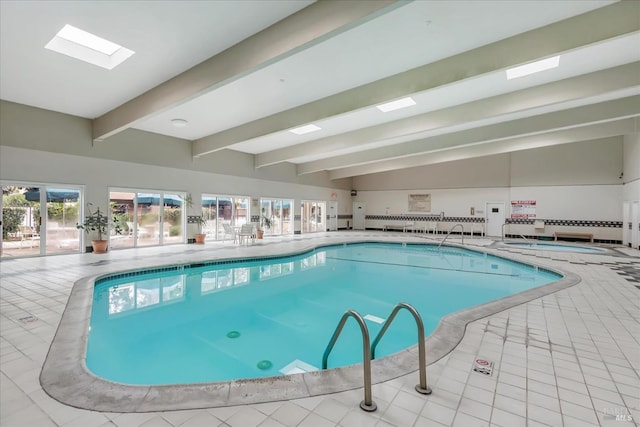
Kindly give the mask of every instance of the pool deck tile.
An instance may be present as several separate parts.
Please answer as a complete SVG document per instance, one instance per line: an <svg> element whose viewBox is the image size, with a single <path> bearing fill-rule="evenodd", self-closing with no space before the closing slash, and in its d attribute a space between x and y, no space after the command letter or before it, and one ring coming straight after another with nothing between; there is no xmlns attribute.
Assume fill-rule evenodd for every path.
<svg viewBox="0 0 640 427"><path fill-rule="evenodd" d="M151 265L159 262L180 263L210 257L257 256L277 250L296 250L311 245L353 239L398 240L424 241L425 237L397 236L402 233L338 232L332 233L267 239L251 247L239 247L229 243L209 243L203 246L185 245L113 251L106 255L80 254L4 260L0 264L0 423L3 427L68 426L318 426L484 426L637 426L640 419L640 293L634 281L640 268L640 252L625 247L608 254L555 253L551 255L526 249L497 247L489 239L465 239L465 245L482 247L490 252L577 274L582 279L579 284L523 303L469 323L463 337L454 350L428 366L427 379L434 392L430 395L419 395L413 390L418 378L415 372L373 385L373 396L379 410L368 414L358 408L363 388L340 392L274 402L163 412L159 406L142 413L101 412L74 408L60 403L46 394L39 381L40 372L74 284L81 277ZM472 371L473 361L480 358L495 362L491 377ZM123 408L127 408L126 400L120 396Z"/></svg>

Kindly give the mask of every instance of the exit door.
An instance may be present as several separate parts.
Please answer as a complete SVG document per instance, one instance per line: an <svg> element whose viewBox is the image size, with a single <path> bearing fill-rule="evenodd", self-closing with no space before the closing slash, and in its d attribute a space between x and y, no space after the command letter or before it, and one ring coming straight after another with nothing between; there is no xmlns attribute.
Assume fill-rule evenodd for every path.
<svg viewBox="0 0 640 427"><path fill-rule="evenodd" d="M362 202L353 202L353 230L365 230L366 203Z"/></svg>
<svg viewBox="0 0 640 427"><path fill-rule="evenodd" d="M505 222L505 203L490 203L492 202L486 204L486 236L490 236L494 237L501 236L502 232L502 226Z"/></svg>
<svg viewBox="0 0 640 427"><path fill-rule="evenodd" d="M338 201L329 201L328 204L328 218L329 216L328 225L328 231L337 231L338 227Z"/></svg>

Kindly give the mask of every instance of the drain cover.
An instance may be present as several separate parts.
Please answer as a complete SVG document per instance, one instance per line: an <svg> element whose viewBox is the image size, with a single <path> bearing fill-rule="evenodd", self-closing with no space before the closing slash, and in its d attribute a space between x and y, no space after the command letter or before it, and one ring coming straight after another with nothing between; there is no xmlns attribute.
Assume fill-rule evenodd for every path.
<svg viewBox="0 0 640 427"><path fill-rule="evenodd" d="M34 322L38 320L38 318L34 316L26 316L28 317L19 318L18 320L23 323L25 323L25 324Z"/></svg>
<svg viewBox="0 0 640 427"><path fill-rule="evenodd" d="M474 362L473 367L473 371L480 373L484 375L491 376L492 374L494 363L490 361L483 359L476 359Z"/></svg>

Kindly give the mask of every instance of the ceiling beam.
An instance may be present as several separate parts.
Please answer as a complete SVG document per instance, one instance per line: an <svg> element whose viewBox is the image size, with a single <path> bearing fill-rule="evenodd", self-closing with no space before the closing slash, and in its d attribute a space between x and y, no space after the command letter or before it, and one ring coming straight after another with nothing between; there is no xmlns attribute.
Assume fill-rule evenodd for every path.
<svg viewBox="0 0 640 427"><path fill-rule="evenodd" d="M478 144L442 151L389 160L380 162L344 168L329 171L329 179L336 179L409 168L485 156L538 148L561 144L572 143L628 134L636 132L639 124L637 118L629 118L621 120L603 123L533 135L521 136L510 139Z"/></svg>
<svg viewBox="0 0 640 427"><path fill-rule="evenodd" d="M333 157L332 152L348 149L353 151L354 147L362 146L365 150L367 145L379 141L397 141L403 139L415 139L429 136L428 133L471 122L481 121L502 115L533 109L551 104L557 105L573 100L592 97L640 85L640 61L605 70L599 71L517 91L438 110L370 127L323 138L292 146L255 155L255 167L259 168L308 156L318 156Z"/></svg>
<svg viewBox="0 0 640 427"><path fill-rule="evenodd" d="M455 148L536 134L541 134L564 129L582 127L596 123L600 123L632 117L640 116L640 95L629 97L530 117L444 134L400 144L373 149L363 152L353 153L326 159L303 163L297 165L298 175L316 172L322 170L330 170L371 163L379 162L385 160L412 156Z"/></svg>
<svg viewBox="0 0 640 427"><path fill-rule="evenodd" d="M119 132L156 113L183 103L239 78L337 35L406 3L397 0L351 1L338 2L320 0L205 61L101 116L93 121L93 140L102 140Z"/></svg>
<svg viewBox="0 0 640 427"><path fill-rule="evenodd" d="M241 125L194 141L192 151L194 156L205 155L231 146L237 143L345 113L466 79L560 53L640 30L640 23L637 17L640 12L640 2L623 1L524 33L383 79L282 112Z"/></svg>

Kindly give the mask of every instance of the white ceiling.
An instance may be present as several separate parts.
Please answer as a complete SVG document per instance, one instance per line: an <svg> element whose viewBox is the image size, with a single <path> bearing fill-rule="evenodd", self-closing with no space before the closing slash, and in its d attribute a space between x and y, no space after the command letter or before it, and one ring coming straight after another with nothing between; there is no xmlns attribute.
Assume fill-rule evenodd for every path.
<svg viewBox="0 0 640 427"><path fill-rule="evenodd" d="M254 154L256 168L283 162L296 163L300 174L326 170L333 179L551 144L574 142L634 132L640 109L640 2L558 0L545 2L533 1L341 1L213 1L0 1L0 99L94 119L94 137L108 145L110 136L129 127L184 139L197 157L229 149ZM137 53L111 72L44 49L45 45L64 24L70 24L122 45ZM505 68L560 54L559 68L509 81L505 79ZM386 114L375 109L376 104L411 95L418 105ZM322 131L296 136L286 130L310 123L320 126ZM175 117L189 121L187 127L177 128L170 123ZM536 134L536 143L522 144Z"/></svg>

